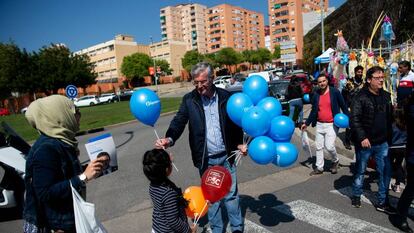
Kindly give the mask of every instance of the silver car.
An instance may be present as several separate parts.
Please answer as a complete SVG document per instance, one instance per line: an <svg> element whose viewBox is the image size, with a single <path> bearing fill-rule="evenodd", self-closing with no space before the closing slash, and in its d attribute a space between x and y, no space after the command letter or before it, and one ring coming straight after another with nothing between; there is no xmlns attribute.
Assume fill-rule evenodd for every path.
<svg viewBox="0 0 414 233"><path fill-rule="evenodd" d="M88 95L81 97L74 101L75 106L80 107L87 106L91 106L99 104L100 102L99 98L95 95Z"/></svg>

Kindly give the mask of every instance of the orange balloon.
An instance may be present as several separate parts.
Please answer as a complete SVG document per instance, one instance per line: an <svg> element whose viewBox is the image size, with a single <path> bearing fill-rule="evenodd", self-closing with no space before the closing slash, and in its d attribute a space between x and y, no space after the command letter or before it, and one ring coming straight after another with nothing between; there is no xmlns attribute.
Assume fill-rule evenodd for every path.
<svg viewBox="0 0 414 233"><path fill-rule="evenodd" d="M197 218L201 218L202 217L207 213L208 209L207 201L205 199L202 192L201 187L197 186L189 186L184 192L183 197L188 201L188 205L186 209L185 208L186 214L187 216L193 219L197 217Z"/></svg>

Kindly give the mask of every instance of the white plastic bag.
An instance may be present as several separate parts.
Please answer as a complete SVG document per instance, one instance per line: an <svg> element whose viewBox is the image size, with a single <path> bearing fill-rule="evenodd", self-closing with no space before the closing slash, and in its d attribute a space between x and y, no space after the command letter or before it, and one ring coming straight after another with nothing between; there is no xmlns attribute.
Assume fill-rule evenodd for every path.
<svg viewBox="0 0 414 233"><path fill-rule="evenodd" d="M77 233L107 233L106 229L103 226L95 217L95 206L93 203L89 203L83 200L79 193L75 190L71 184L72 195L73 199L73 203L76 229Z"/></svg>
<svg viewBox="0 0 414 233"><path fill-rule="evenodd" d="M310 149L310 144L307 132L306 131L302 131L301 136L303 150L308 153L308 154L311 159L312 155L311 148Z"/></svg>

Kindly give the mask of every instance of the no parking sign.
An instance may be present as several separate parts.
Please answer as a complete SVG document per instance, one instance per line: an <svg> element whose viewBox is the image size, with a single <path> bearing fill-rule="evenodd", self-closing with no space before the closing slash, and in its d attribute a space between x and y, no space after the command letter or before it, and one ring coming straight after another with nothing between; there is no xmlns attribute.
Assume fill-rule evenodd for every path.
<svg viewBox="0 0 414 233"><path fill-rule="evenodd" d="M72 99L76 97L78 95L78 91L76 87L77 86L71 85L69 85L65 88L65 92L68 98Z"/></svg>

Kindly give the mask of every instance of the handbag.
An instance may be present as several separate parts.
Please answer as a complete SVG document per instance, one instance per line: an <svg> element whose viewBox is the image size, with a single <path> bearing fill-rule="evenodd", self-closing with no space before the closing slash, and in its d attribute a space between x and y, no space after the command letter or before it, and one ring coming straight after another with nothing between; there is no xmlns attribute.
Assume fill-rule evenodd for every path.
<svg viewBox="0 0 414 233"><path fill-rule="evenodd" d="M95 213L95 205L92 203L86 202L76 190L70 182L72 193L73 205L74 211L76 231L78 233L107 233L106 229L103 226L96 218Z"/></svg>

